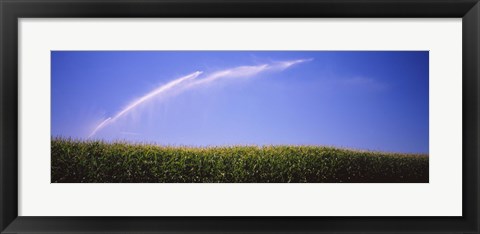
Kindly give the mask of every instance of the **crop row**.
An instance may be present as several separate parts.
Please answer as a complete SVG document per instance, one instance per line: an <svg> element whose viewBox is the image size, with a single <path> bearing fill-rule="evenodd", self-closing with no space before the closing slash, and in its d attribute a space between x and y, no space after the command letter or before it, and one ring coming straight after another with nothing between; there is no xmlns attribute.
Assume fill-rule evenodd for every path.
<svg viewBox="0 0 480 234"><path fill-rule="evenodd" d="M52 182L63 183L170 183L301 183L339 183L346 182L353 183L360 182L369 183L388 182L392 183L399 182L428 182L429 168L428 155L400 154L349 150L330 147L310 146L240 146L218 147L183 147L161 146L145 144L130 144L122 142L110 143L99 141L85 141L57 138L53 138L51 142L51 170Z"/></svg>

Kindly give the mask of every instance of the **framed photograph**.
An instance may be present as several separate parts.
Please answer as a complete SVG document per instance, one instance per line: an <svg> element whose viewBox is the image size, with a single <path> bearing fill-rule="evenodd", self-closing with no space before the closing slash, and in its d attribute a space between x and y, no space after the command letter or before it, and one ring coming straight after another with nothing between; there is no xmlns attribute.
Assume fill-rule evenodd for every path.
<svg viewBox="0 0 480 234"><path fill-rule="evenodd" d="M162 0L132 1L49 0L17 1L1 0L0 5L1 20L0 175L0 233L223 233L242 232L335 233L342 232L479 233L479 227L479 50L480 7L477 0L354 1L340 0L293 1L289 0L255 1L172 1Z"/></svg>

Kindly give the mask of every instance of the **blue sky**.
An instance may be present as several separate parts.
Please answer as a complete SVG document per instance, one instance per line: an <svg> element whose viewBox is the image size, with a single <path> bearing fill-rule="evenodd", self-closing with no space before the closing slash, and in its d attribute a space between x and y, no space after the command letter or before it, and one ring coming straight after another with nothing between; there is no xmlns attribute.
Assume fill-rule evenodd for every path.
<svg viewBox="0 0 480 234"><path fill-rule="evenodd" d="M51 135L84 139L123 140L135 142L146 142L164 145L186 145L190 146L290 144L313 145L324 145L373 150L415 153L428 153L429 125L429 55L426 51L193 51L51 51Z"/></svg>

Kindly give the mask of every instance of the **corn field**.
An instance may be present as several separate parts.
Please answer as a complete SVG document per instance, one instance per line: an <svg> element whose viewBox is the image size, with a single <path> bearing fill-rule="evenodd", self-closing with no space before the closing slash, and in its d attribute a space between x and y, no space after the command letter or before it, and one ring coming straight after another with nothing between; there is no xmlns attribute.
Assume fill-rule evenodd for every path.
<svg viewBox="0 0 480 234"><path fill-rule="evenodd" d="M427 183L429 179L429 159L427 155L404 154L360 151L330 147L314 146L292 146L288 145L270 146L189 147L161 146L150 144L132 144L121 142L110 143L101 141L87 141L59 138L52 138L51 145L51 179L53 183Z"/></svg>

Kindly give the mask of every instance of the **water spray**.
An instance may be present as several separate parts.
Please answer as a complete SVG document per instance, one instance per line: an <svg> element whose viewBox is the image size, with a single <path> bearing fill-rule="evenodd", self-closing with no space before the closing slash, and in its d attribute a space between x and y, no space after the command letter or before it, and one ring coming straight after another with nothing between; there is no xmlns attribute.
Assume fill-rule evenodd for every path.
<svg viewBox="0 0 480 234"><path fill-rule="evenodd" d="M146 102L155 97L158 97L170 90L175 88L180 89L190 88L214 82L222 79L229 78L250 77L266 71L282 71L296 64L312 61L314 59L300 59L288 61L274 62L270 64L265 64L254 66L241 66L216 72L209 75L199 80L191 81L201 75L202 71L197 71L186 76L181 77L161 86L154 90L144 95L127 106L116 114L115 116L107 118L98 125L96 127L88 137L89 138L93 137L96 133L105 127L114 122L119 118L131 111L141 104Z"/></svg>

